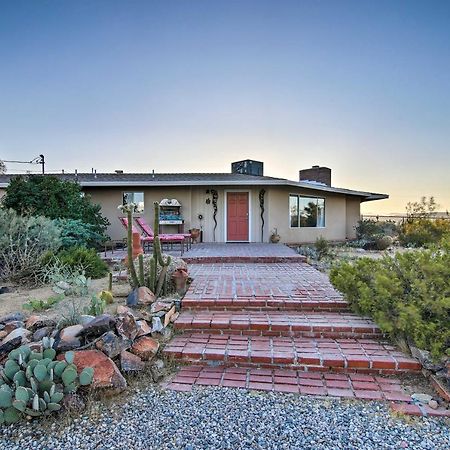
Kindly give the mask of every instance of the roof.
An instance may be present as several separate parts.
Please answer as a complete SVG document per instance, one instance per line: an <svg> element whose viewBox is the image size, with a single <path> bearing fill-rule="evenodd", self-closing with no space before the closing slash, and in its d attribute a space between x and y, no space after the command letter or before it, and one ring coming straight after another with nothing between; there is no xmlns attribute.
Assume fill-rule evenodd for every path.
<svg viewBox="0 0 450 450"><path fill-rule="evenodd" d="M235 173L117 173L67 173L65 174L49 174L68 181L76 181L83 187L125 187L140 186L144 187L153 186L211 186L222 185L241 186L246 185L269 186L288 186L309 189L316 191L326 192L360 197L362 201L368 201L388 198L389 195L328 186L320 183L304 181L294 181L282 178L277 178L266 176L259 176ZM1 174L0 179L0 188L5 188L11 179L20 174Z"/></svg>

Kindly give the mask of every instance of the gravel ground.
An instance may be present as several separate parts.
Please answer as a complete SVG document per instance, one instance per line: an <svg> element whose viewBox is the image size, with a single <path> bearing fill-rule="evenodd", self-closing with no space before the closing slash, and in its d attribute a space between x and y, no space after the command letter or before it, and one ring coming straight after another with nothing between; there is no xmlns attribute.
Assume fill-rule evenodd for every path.
<svg viewBox="0 0 450 450"><path fill-rule="evenodd" d="M446 421L423 418L395 418L390 415L387 405L379 403L357 402L342 402L338 400L324 400L288 394L258 393L235 389L217 388L196 389L193 393L179 393L149 388L136 394L123 404L109 406L103 403L95 415L79 418L64 428L54 419L47 419L46 430L37 421L32 424L0 428L0 446L1 450L20 449L131 449L182 449L186 450L209 449L315 449L418 449L450 449L450 429Z"/></svg>

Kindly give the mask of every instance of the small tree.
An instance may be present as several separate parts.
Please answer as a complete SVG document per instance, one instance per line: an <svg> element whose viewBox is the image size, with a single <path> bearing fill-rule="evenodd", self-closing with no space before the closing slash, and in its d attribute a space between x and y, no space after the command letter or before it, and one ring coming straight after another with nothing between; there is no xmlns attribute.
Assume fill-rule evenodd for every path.
<svg viewBox="0 0 450 450"><path fill-rule="evenodd" d="M6 173L6 166L4 162L5 161L0 160L0 174L2 174Z"/></svg>
<svg viewBox="0 0 450 450"><path fill-rule="evenodd" d="M74 182L62 180L54 176L32 175L30 176L18 176L11 180L2 201L4 207L14 209L18 214L25 215L44 216L51 219L72 219L79 220L92 225L97 233L104 235L109 222L100 212L101 206L91 202L90 196L84 195L79 184Z"/></svg>

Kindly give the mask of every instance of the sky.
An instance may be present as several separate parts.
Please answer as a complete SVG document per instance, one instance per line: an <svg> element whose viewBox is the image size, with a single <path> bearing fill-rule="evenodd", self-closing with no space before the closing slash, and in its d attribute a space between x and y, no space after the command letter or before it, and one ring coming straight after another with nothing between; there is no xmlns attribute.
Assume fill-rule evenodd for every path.
<svg viewBox="0 0 450 450"><path fill-rule="evenodd" d="M333 168L332 185L389 194L391 199L363 204L363 213L403 212L406 203L433 194L443 210L450 209L450 1L353 1L337 0L323 1L169 0L159 1L71 0L0 0L0 160L29 160L42 153L47 159L47 171L112 171L116 169L137 172L230 172L230 162L248 158L264 161L266 175L298 180L298 170L317 164ZM37 166L7 164L8 171L38 170Z"/></svg>

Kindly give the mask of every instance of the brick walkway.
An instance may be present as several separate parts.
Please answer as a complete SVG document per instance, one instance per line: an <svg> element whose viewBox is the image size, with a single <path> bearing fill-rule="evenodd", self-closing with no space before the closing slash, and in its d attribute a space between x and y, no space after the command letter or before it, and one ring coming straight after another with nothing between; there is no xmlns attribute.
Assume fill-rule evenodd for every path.
<svg viewBox="0 0 450 450"><path fill-rule="evenodd" d="M385 340L379 329L371 320L351 313L341 295L334 290L327 277L302 261L286 262L284 254L268 263L243 263L242 259L246 246L236 247L225 247L227 252L243 247L234 262L231 255L221 254L227 261L209 263L197 261L189 267L193 281L182 303L182 311L175 323L175 328L181 332L165 348L164 353L175 360L192 364L183 368L167 386L171 389L186 391L197 385L232 387L303 394L372 400L392 401L394 410L417 415L449 415L447 410L432 410L412 404L412 398L405 393L399 380L392 375L403 373L417 373L421 368L418 361L404 354ZM215 260L213 253L204 256Z"/></svg>

